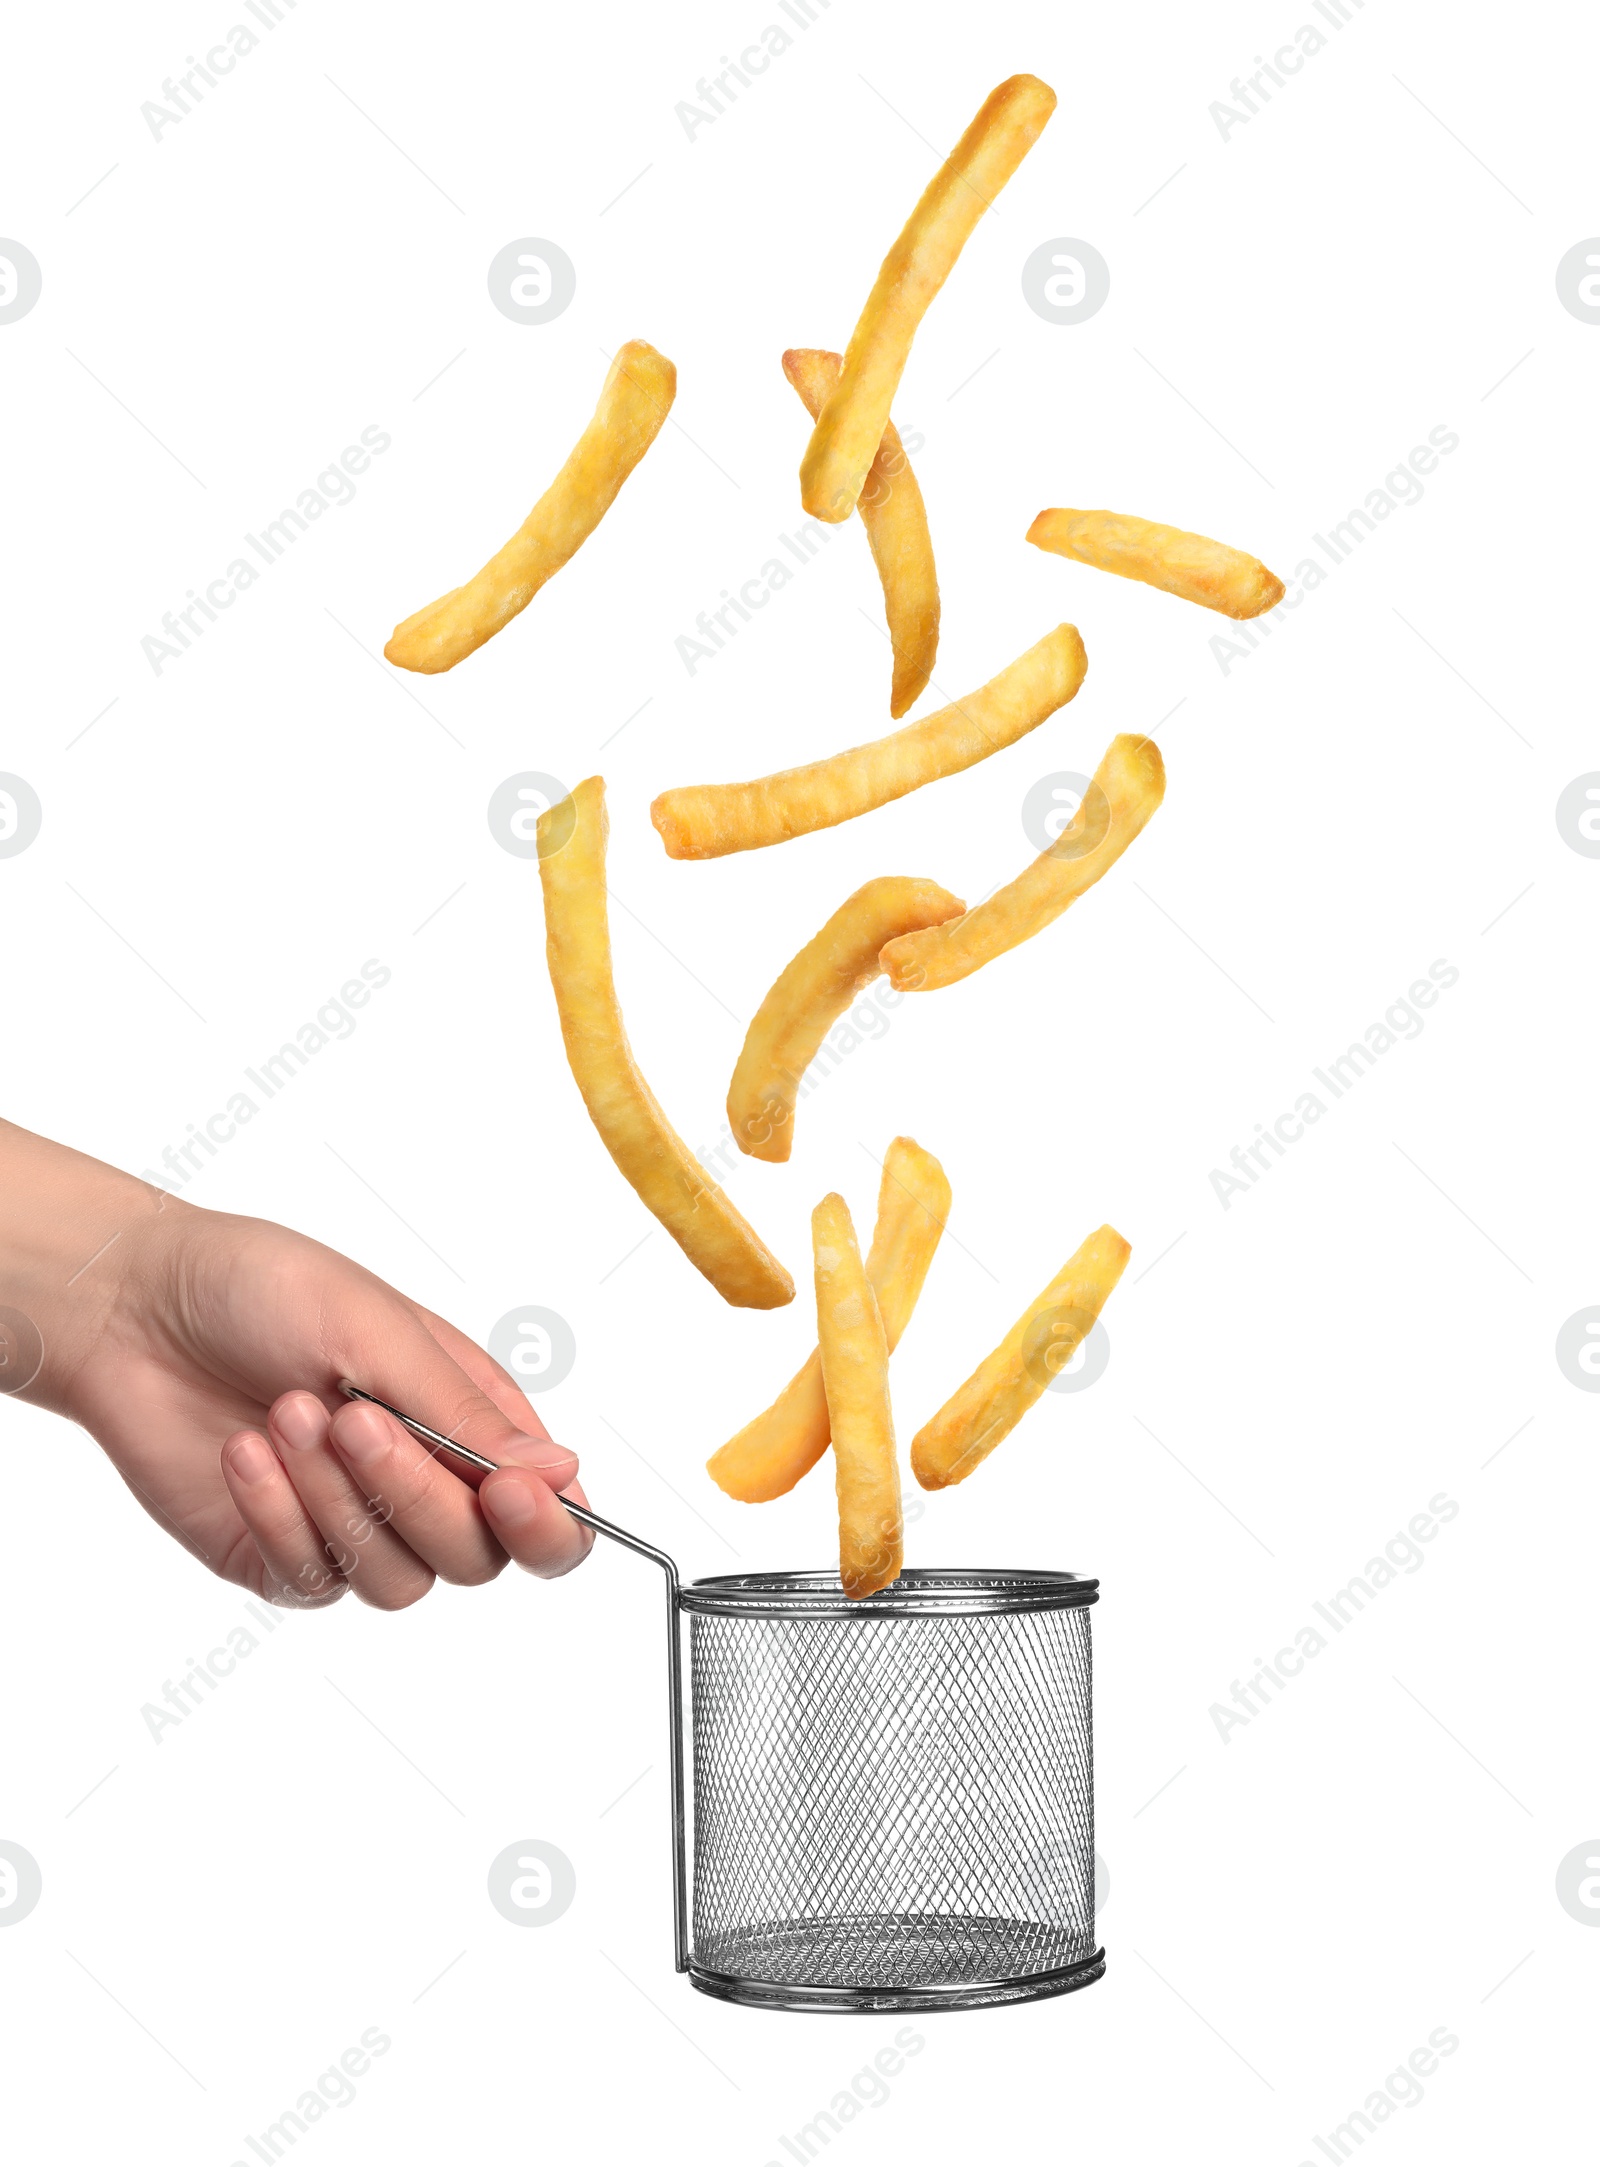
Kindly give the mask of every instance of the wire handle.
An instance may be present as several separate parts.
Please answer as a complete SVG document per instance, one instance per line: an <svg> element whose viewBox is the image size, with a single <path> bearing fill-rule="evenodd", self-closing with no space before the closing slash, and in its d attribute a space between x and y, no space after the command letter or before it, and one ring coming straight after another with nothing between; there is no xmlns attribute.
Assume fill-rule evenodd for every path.
<svg viewBox="0 0 1600 2167"><path fill-rule="evenodd" d="M349 1399L378 1406L436 1453L446 1451L483 1473L498 1471L501 1465L425 1424L348 1379L340 1379L340 1388ZM675 1561L666 1553L605 1518L557 1493L565 1510L580 1523L660 1565L675 1596L680 1583Z"/></svg>
<svg viewBox="0 0 1600 2167"><path fill-rule="evenodd" d="M681 1972L688 1968L685 1793L680 1636L680 1582L676 1563L667 1553L557 1492L562 1507L581 1524L659 1565L665 1575L668 1619L668 1678L675 1968ZM381 1408L434 1453L446 1452L484 1473L498 1471L499 1464L443 1434L347 1379L340 1379L340 1388L349 1399Z"/></svg>

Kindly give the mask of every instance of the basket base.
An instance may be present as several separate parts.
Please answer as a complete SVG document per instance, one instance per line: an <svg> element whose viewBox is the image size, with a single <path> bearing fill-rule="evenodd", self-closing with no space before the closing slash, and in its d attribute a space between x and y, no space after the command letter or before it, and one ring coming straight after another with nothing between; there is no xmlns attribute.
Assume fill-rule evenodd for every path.
<svg viewBox="0 0 1600 2167"><path fill-rule="evenodd" d="M729 2002L770 2009L848 2013L978 2008L1048 1998L1094 1983L1106 1970L1103 1947L1065 1962L1048 1960L1066 1954L1065 1937L1022 1921L926 1918L852 1921L847 1932L820 1933L817 1921L778 1922L739 1936L731 1946L691 1954L686 1970L696 1990ZM1036 1959L1029 1969L1016 1968L1031 1955ZM817 1970L844 1975L817 1979ZM883 1978L883 1967L900 1976ZM895 1953L886 1962L886 1943Z"/></svg>

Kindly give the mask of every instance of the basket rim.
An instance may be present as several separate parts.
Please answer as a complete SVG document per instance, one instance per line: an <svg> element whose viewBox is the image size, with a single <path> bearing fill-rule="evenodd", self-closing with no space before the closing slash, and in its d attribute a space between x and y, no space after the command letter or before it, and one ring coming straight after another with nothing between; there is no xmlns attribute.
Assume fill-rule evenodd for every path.
<svg viewBox="0 0 1600 2167"><path fill-rule="evenodd" d="M1098 1600L1099 1580L1069 1571L980 1567L908 1567L891 1586L867 1598L847 1598L834 1568L712 1576L680 1588L679 1605L694 1614L770 1618L826 1616L871 1621L903 1617L966 1616L1087 1608Z"/></svg>

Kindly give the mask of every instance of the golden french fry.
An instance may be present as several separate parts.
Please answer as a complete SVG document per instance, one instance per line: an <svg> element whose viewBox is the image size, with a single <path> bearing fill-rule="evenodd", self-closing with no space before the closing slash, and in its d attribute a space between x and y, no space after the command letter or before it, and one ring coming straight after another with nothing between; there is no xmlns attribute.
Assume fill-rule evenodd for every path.
<svg viewBox="0 0 1600 2167"><path fill-rule="evenodd" d="M861 1259L850 1215L842 1197L834 1192L817 1205L812 1220L819 1349L834 1453L839 1520L839 1575L846 1596L860 1599L895 1581L901 1570L903 1522L888 1381L888 1347L885 1329Z"/></svg>
<svg viewBox="0 0 1600 2167"><path fill-rule="evenodd" d="M874 1234L865 1270L876 1296L889 1350L892 1354L909 1321L949 1214L952 1191L939 1161L908 1137L894 1139L884 1159ZM722 1446L706 1464L713 1478L728 1495L742 1502L767 1502L791 1490L827 1451L831 1436L820 1354L816 1349L771 1406Z"/></svg>
<svg viewBox="0 0 1600 2167"><path fill-rule="evenodd" d="M1284 583L1256 558L1201 535L1111 511L1058 508L1041 511L1029 528L1026 539L1037 547L1094 567L1131 578L1242 621L1274 608L1284 598Z"/></svg>
<svg viewBox="0 0 1600 2167"><path fill-rule="evenodd" d="M952 984L1044 929L1110 869L1140 833L1163 800L1165 785L1164 763L1153 739L1119 734L1107 750L1075 815L1052 844L1019 876L958 919L894 939L886 944L879 959L893 986L900 991L933 990Z"/></svg>
<svg viewBox="0 0 1600 2167"><path fill-rule="evenodd" d="M915 333L980 218L1041 133L1057 102L1053 90L1033 76L1018 74L993 90L919 201L883 263L847 348L839 381L820 414L800 470L802 502L807 513L828 523L848 519L876 454Z"/></svg>
<svg viewBox="0 0 1600 2167"><path fill-rule="evenodd" d="M879 952L890 938L959 916L966 906L933 881L889 875L869 882L850 896L781 972L752 1019L730 1085L726 1107L731 1130L739 1148L749 1156L779 1164L790 1157L794 1110L801 1080L834 1020L881 971Z"/></svg>
<svg viewBox="0 0 1600 2167"><path fill-rule="evenodd" d="M449 670L511 621L590 536L661 429L676 393L676 367L644 341L632 340L621 346L611 364L594 414L563 467L511 540L471 579L397 625L384 652L390 662L413 671L431 674Z"/></svg>
<svg viewBox="0 0 1600 2167"><path fill-rule="evenodd" d="M887 421L857 504L881 583L894 660L890 712L898 720L927 686L937 651L940 616L938 583L922 494L892 419ZM838 379L843 357L826 350L790 349L783 356L783 370L814 421Z"/></svg>
<svg viewBox="0 0 1600 2167"><path fill-rule="evenodd" d="M968 767L1026 735L1076 695L1088 666L1077 627L1062 623L976 693L884 737L803 766L744 783L685 786L662 792L651 805L651 819L673 859L703 859L774 844L848 820Z"/></svg>
<svg viewBox="0 0 1600 2167"><path fill-rule="evenodd" d="M932 1491L963 1481L1018 1423L1064 1367L1090 1331L1121 1276L1132 1250L1128 1242L1107 1224L1090 1236L996 1347L912 1441L912 1469L921 1487Z"/></svg>
<svg viewBox="0 0 1600 2167"><path fill-rule="evenodd" d="M765 1309L789 1303L795 1291L791 1277L676 1135L632 1057L615 992L609 936L605 866L607 824L603 780L592 776L540 816L537 826L549 969L569 1065L600 1137L627 1181L703 1274L732 1305Z"/></svg>

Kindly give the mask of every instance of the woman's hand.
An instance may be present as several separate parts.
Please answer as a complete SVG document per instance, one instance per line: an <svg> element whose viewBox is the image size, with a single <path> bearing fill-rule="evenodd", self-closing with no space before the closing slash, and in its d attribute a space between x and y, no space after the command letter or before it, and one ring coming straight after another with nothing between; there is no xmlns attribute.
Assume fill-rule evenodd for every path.
<svg viewBox="0 0 1600 2167"><path fill-rule="evenodd" d="M18 1394L72 1418L94 1435L146 1509L215 1572L274 1602L316 1607L350 1590L378 1608L401 1609L427 1592L436 1578L471 1585L493 1578L509 1559L544 1577L565 1573L584 1557L593 1537L557 1502L560 1491L583 1503L575 1456L554 1444L512 1379L461 1333L336 1252L276 1224L198 1209L45 1139L0 1122L0 1304L22 1311L43 1340L42 1364ZM379 1408L344 1400L344 1377L500 1465L482 1479L453 1471Z"/></svg>

